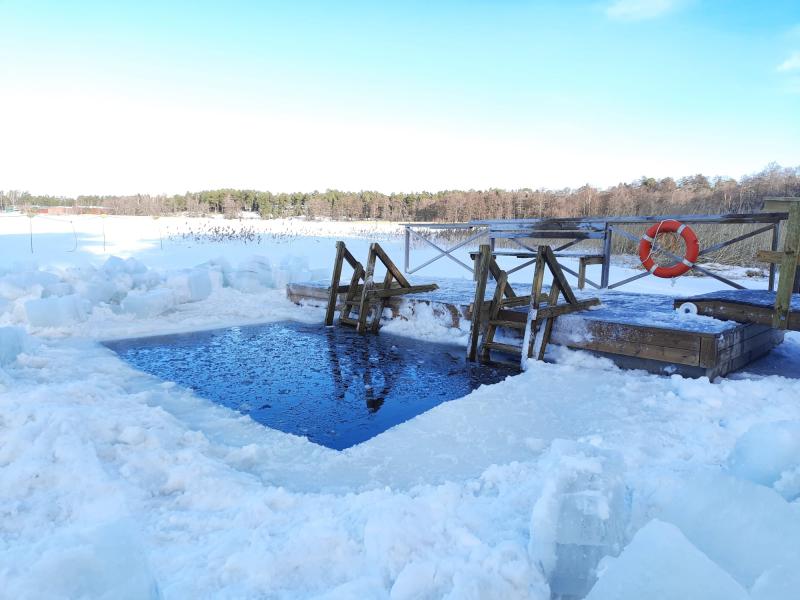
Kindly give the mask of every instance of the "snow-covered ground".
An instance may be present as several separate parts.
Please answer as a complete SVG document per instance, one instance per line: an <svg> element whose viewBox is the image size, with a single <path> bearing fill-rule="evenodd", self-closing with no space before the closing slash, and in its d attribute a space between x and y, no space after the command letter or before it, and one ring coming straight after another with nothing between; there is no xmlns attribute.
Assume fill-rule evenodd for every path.
<svg viewBox="0 0 800 600"><path fill-rule="evenodd" d="M321 321L321 310L289 304L282 289L286 281L328 278L335 238L345 238L356 256L364 256L371 240L379 240L398 260L402 255L402 232L396 225L96 217L0 217L0 598L551 598L796 598L800 583L800 389L797 371L766 376L756 369L714 383L617 369L609 361L554 347L550 363L531 362L528 371L439 406L356 447L338 452L265 427L181 388L132 369L97 340L287 319ZM630 290L687 295L719 288L713 280L686 276L673 283L648 277L635 283ZM411 323L393 322L392 331L463 344L463 336L419 312ZM414 280L470 275L444 258L416 275ZM800 336L792 333L774 353L787 365L800 365ZM636 271L616 264L614 279ZM765 287L764 279L740 279L751 287ZM418 248L415 265L432 255ZM250 237L230 236L230 226Z"/></svg>

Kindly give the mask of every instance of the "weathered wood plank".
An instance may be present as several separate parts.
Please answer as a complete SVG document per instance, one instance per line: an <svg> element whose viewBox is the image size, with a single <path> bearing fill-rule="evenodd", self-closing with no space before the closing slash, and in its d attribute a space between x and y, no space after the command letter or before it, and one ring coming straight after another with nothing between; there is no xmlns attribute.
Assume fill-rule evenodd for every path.
<svg viewBox="0 0 800 600"><path fill-rule="evenodd" d="M480 245L480 254L476 268L476 289L474 299L472 306L472 317L468 343L467 358L471 361L475 361L477 357L478 346L483 312L484 297L490 268L491 254L491 248L487 243Z"/></svg>
<svg viewBox="0 0 800 600"><path fill-rule="evenodd" d="M438 289L438 284L426 284L404 287L392 287L388 289L382 287L374 286L373 291L374 295L379 298L386 298L396 296L400 296L415 293L420 293L434 291Z"/></svg>
<svg viewBox="0 0 800 600"><path fill-rule="evenodd" d="M392 274L395 279L399 282L402 287L410 287L410 283L378 243L374 243L372 246L374 247L374 252L384 265Z"/></svg>
<svg viewBox="0 0 800 600"><path fill-rule="evenodd" d="M487 320L487 326L482 333L479 349L479 357L482 362L488 361L490 357L488 345L494 341L494 337L497 327L496 320L507 285L507 273L504 271L499 271L494 295L491 303ZM490 262L494 263L493 258Z"/></svg>
<svg viewBox="0 0 800 600"><path fill-rule="evenodd" d="M359 307L359 311L357 329L358 334L366 334L366 322L370 308L369 304L370 294L374 285L374 273L377 256L376 249L377 243L372 243L368 254L367 265L365 269L364 284L361 295L361 301Z"/></svg>
<svg viewBox="0 0 800 600"><path fill-rule="evenodd" d="M328 304L326 308L325 323L326 326L332 326L333 324L337 299L337 292L342 271L345 248L344 241L336 241L336 253L329 294Z"/></svg>
<svg viewBox="0 0 800 600"><path fill-rule="evenodd" d="M757 251L756 258L759 262L764 262L774 264L781 264L785 257L785 253L778 251L761 250ZM800 265L800 255L798 255L796 261L797 264Z"/></svg>
<svg viewBox="0 0 800 600"><path fill-rule="evenodd" d="M783 251L783 258L780 264L779 278L772 323L773 327L780 329L787 329L789 325L789 316L791 305L791 297L795 282L795 275L800 254L800 198L788 204L789 214L786 228Z"/></svg>
<svg viewBox="0 0 800 600"><path fill-rule="evenodd" d="M773 326L774 308L713 300L706 301L698 300L691 300L697 307L699 314L723 320L731 320L743 323L753 323L764 325ZM800 330L800 312L790 312L786 324L786 329L795 330Z"/></svg>

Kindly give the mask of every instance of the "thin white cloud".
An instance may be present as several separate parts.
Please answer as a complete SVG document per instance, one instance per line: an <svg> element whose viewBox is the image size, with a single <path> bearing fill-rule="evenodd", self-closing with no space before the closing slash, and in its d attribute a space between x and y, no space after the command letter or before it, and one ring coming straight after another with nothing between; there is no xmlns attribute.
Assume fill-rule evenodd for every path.
<svg viewBox="0 0 800 600"><path fill-rule="evenodd" d="M612 19L627 21L636 21L656 18L672 11L682 4L682 0L615 0L605 8L606 16Z"/></svg>
<svg viewBox="0 0 800 600"><path fill-rule="evenodd" d="M796 71L800 70L800 52L794 52L784 61L779 65L778 64L777 70L783 72L787 72Z"/></svg>

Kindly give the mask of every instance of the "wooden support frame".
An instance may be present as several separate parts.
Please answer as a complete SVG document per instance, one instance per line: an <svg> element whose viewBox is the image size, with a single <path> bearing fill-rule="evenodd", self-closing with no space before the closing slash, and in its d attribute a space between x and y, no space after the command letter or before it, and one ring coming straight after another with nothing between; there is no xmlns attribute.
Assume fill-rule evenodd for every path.
<svg viewBox="0 0 800 600"><path fill-rule="evenodd" d="M767 212L781 209L788 212L783 251L780 255L780 260L770 251L770 258L774 258L779 266L779 276L772 321L772 326L777 329L787 329L789 325L789 319L792 301L792 293L798 288L798 261L800 261L800 198L774 198L766 200L764 208ZM766 262L773 263L773 259Z"/></svg>
<svg viewBox="0 0 800 600"><path fill-rule="evenodd" d="M544 245L537 247L535 259L536 264L530 295L520 296L515 293L508 281L508 273L499 269L489 245L482 245L476 260L477 266L476 271L477 277L475 297L472 307L472 316L467 358L471 361L492 362L491 350L520 355L520 368L524 369L527 358L534 356L542 361L551 336L554 320L560 315L578 311L599 304L599 299L595 298L579 301L572 290L551 247ZM494 341L497 328L525 330L521 346ZM495 293L487 309L483 309L486 286L490 273L496 281ZM553 283L548 294L542 292L545 269L551 272ZM520 313L512 308L528 305L527 319L520 320ZM567 303L558 305L558 299L562 294Z"/></svg>
<svg viewBox="0 0 800 600"><path fill-rule="evenodd" d="M340 294L345 294L339 317L339 324L354 326L359 334L363 334L369 331L375 333L379 332L381 316L391 298L408 294L427 292L438 289L437 284L412 285L402 273L381 246L377 243L370 244L365 268L350 252L342 241L336 241L336 254L326 310L325 322L326 326L333 326L334 315ZM349 285L341 286L340 281L344 260L354 269ZM377 261L381 262L387 270L382 284L375 284L374 277ZM351 312L355 306L358 310L356 317L351 317ZM370 323L369 314L375 312Z"/></svg>

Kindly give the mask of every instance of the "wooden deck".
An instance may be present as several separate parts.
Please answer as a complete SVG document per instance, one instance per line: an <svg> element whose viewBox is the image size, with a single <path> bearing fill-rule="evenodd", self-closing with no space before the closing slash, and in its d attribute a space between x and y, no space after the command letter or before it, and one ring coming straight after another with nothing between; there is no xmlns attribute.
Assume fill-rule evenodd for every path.
<svg viewBox="0 0 800 600"><path fill-rule="evenodd" d="M657 373L677 373L691 377L711 377L722 376L741 368L767 353L783 340L783 332L755 322L747 324L681 315L674 310L676 300L666 296L629 294L611 291L600 294L602 305L584 312L558 317L553 328L551 343L588 351L610 358L621 367L642 369ZM403 318L423 303L445 324L454 327L463 326L463 320L471 320L474 283L468 280L440 281L440 290L405 298L389 298L386 307L391 310L392 318ZM325 307L329 297L327 284L288 284L287 295L293 302ZM519 330L503 329L497 340L518 338ZM525 321L526 314L523 310L510 316L511 320ZM340 293L340 302L345 300Z"/></svg>
<svg viewBox="0 0 800 600"><path fill-rule="evenodd" d="M698 314L713 317L717 319L754 323L762 325L772 325L776 293L764 290L735 290L714 292L697 296L676 299L674 303L676 308L685 303L691 303L697 306ZM792 294L786 329L800 331L800 294Z"/></svg>

